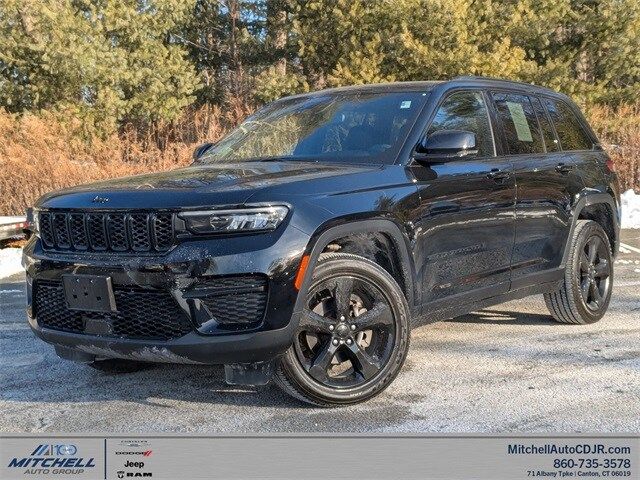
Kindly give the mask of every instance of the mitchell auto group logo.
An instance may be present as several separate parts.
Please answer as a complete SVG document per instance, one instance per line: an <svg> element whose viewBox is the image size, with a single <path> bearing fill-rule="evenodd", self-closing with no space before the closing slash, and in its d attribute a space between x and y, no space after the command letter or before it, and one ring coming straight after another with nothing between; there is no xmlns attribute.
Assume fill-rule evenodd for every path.
<svg viewBox="0 0 640 480"><path fill-rule="evenodd" d="M86 469L90 469L95 467L95 458L91 458L85 459L77 455L79 450L75 444L40 444L32 451L30 455L23 457L14 457L9 463L8 468L24 469L23 474L28 475L76 475L84 473Z"/></svg>

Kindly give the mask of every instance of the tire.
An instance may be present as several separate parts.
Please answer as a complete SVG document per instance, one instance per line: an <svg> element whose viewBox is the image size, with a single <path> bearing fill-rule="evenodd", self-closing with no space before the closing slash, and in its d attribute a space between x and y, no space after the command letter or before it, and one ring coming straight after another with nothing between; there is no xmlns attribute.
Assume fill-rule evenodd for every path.
<svg viewBox="0 0 640 480"><path fill-rule="evenodd" d="M329 253L321 255L315 268L294 342L284 355L276 372L275 381L285 392L305 402L321 407L344 406L366 401L382 392L395 378L405 361L410 342L410 310L402 290L390 274L370 260L352 254ZM343 371L335 375L335 369ZM343 316L337 312L347 312Z"/></svg>
<svg viewBox="0 0 640 480"><path fill-rule="evenodd" d="M87 366L105 373L114 374L131 373L148 369L153 368L153 363L141 362L131 360L119 359L105 359L103 360L97 360L86 364Z"/></svg>
<svg viewBox="0 0 640 480"><path fill-rule="evenodd" d="M571 324L589 324L594 323L601 319L606 312L610 300L613 281L613 261L610 243L606 234L600 225L594 221L580 220L576 223L571 239L570 249L565 268L565 273L563 282L559 289L553 292L543 294L547 306L554 319L560 323Z"/></svg>

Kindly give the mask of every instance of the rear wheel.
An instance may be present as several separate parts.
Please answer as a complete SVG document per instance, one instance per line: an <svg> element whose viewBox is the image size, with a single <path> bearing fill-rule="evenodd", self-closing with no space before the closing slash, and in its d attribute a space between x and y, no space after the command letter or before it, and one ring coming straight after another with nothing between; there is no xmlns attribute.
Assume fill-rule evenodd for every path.
<svg viewBox="0 0 640 480"><path fill-rule="evenodd" d="M313 280L308 292L304 310L292 346L283 357L275 380L285 391L302 400L320 406L348 405L364 401L378 394L390 384L401 369L407 354L409 342L409 308L402 291L393 278L383 269L371 261L355 255L334 253L321 255L313 274Z"/></svg>
<svg viewBox="0 0 640 480"><path fill-rule="evenodd" d="M606 311L610 300L613 278L613 262L611 248L607 235L599 224L593 221L579 220L576 225L571 241L571 247L565 268L565 277L562 285L556 292L544 294L546 304L555 320L562 323L577 324L589 324L600 320Z"/></svg>

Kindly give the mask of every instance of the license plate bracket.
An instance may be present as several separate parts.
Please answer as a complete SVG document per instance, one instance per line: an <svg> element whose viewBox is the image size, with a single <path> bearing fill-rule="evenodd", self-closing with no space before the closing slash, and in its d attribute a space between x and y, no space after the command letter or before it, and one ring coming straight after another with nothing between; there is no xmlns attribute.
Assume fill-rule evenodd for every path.
<svg viewBox="0 0 640 480"><path fill-rule="evenodd" d="M66 301L69 309L96 312L117 312L115 298L112 285L111 277L105 276L77 274L71 274L69 275L63 275L62 278Z"/></svg>

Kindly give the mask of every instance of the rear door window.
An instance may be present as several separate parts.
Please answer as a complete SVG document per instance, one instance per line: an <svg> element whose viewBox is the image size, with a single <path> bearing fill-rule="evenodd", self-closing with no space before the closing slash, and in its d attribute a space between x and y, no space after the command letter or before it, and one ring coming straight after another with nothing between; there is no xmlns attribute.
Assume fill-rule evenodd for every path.
<svg viewBox="0 0 640 480"><path fill-rule="evenodd" d="M519 154L542 153L545 151L542 136L532 104L528 96L520 94L498 92L494 92L492 95L501 124L509 154Z"/></svg>
<svg viewBox="0 0 640 480"><path fill-rule="evenodd" d="M562 101L545 98L544 101L547 109L552 120L559 139L561 148L565 151L580 150L591 150L593 142L570 107Z"/></svg>

